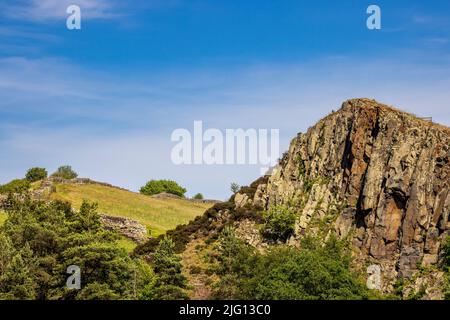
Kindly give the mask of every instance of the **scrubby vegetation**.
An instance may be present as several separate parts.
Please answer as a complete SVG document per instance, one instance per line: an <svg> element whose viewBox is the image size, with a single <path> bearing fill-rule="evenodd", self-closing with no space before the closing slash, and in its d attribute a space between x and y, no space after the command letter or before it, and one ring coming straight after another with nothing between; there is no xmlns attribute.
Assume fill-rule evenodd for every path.
<svg viewBox="0 0 450 320"><path fill-rule="evenodd" d="M181 262L179 257L175 254L174 249L175 245L171 238L166 236L160 242L153 256L153 260L154 270L157 276L155 284L154 296L152 297L161 300L187 299L187 296L184 290L187 286L187 281L181 272Z"/></svg>
<svg viewBox="0 0 450 320"><path fill-rule="evenodd" d="M231 182L230 189L233 194L238 192L240 188L240 186L236 183L233 182L232 184Z"/></svg>
<svg viewBox="0 0 450 320"><path fill-rule="evenodd" d="M163 192L173 194L178 196L183 197L187 190L179 185L177 182L170 180L150 180L147 184L140 189L140 193L147 195L153 195L163 193Z"/></svg>
<svg viewBox="0 0 450 320"><path fill-rule="evenodd" d="M25 179L31 183L42 180L47 178L48 174L46 169L44 168L35 167L28 170L26 174Z"/></svg>
<svg viewBox="0 0 450 320"><path fill-rule="evenodd" d="M446 281L447 283L444 294L446 300L450 300L450 236L448 237L447 237L446 241L443 247L442 254L443 258L442 260L443 270L445 271L446 275Z"/></svg>
<svg viewBox="0 0 450 320"><path fill-rule="evenodd" d="M264 223L263 235L267 238L271 240L278 241L285 241L293 234L297 215L293 209L287 206L283 205L277 205L272 207L263 213Z"/></svg>
<svg viewBox="0 0 450 320"><path fill-rule="evenodd" d="M58 168L57 171L52 174L52 177L56 177L64 179L74 179L78 177L78 173L77 173L73 170L71 166L66 165Z"/></svg>
<svg viewBox="0 0 450 320"><path fill-rule="evenodd" d="M324 243L312 238L305 238L300 249L289 247L278 247L263 255L236 238L232 229L226 228L219 239L217 266L215 270L220 279L215 288L215 297L222 299L305 299L309 300L318 299L366 299L371 297L371 293L366 288L359 274L351 270L350 266L351 260L347 245L333 237Z"/></svg>
<svg viewBox="0 0 450 320"><path fill-rule="evenodd" d="M204 198L203 194L199 193L195 194L197 195L194 195L193 199L199 200L203 200Z"/></svg>
<svg viewBox="0 0 450 320"><path fill-rule="evenodd" d="M7 194L14 193L12 194L18 193L18 194L26 192L30 189L31 185L29 181L25 179L16 179L4 185L0 185L0 193L3 194Z"/></svg>

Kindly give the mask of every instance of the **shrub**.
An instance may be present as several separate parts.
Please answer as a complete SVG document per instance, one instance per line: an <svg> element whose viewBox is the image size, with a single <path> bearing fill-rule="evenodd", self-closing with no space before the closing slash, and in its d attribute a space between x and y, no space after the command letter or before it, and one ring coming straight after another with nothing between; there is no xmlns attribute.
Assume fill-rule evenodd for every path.
<svg viewBox="0 0 450 320"><path fill-rule="evenodd" d="M23 193L29 190L30 186L30 182L24 179L16 179L4 185L0 186L0 193L4 194L13 193Z"/></svg>
<svg viewBox="0 0 450 320"><path fill-rule="evenodd" d="M204 197L201 193L197 193L193 198L199 200L203 200L204 198Z"/></svg>
<svg viewBox="0 0 450 320"><path fill-rule="evenodd" d="M244 290L245 298L274 300L295 299L310 300L367 299L369 294L360 276L350 270L350 260L347 252L335 251L336 246L330 245L322 248L308 249L301 249L289 248L275 249L266 256L261 256L259 262L255 268L253 277L247 284Z"/></svg>
<svg viewBox="0 0 450 320"><path fill-rule="evenodd" d="M443 247L442 253L443 259L443 266L445 271L450 272L450 235L445 241Z"/></svg>
<svg viewBox="0 0 450 320"><path fill-rule="evenodd" d="M140 193L147 195L153 195L165 192L183 197L187 190L174 181L170 180L150 180L147 184L140 189Z"/></svg>
<svg viewBox="0 0 450 320"><path fill-rule="evenodd" d="M240 187L238 184L233 182L232 184L231 182L230 189L234 195L236 193L239 191Z"/></svg>
<svg viewBox="0 0 450 320"><path fill-rule="evenodd" d="M219 240L219 251L217 274L220 275L220 280L215 288L215 297L221 299L236 299L297 300L366 299L371 297L371 293L366 288L360 274L351 271L351 255L347 245L332 236L324 245L317 239L311 239L299 249L285 246L278 246L263 255L236 238L233 232L225 228Z"/></svg>
<svg viewBox="0 0 450 320"><path fill-rule="evenodd" d="M26 180L32 183L40 180L46 179L48 175L47 170L44 168L35 167L28 170L26 174Z"/></svg>
<svg viewBox="0 0 450 320"><path fill-rule="evenodd" d="M442 253L442 266L446 274L446 285L444 289L444 296L446 300L450 300L450 235L445 241L443 246Z"/></svg>
<svg viewBox="0 0 450 320"><path fill-rule="evenodd" d="M254 249L236 237L234 228L230 226L226 226L222 231L218 239L216 246L216 250L218 253L217 260L218 264L214 271L220 276L220 280L215 284L214 297L218 299L232 299L241 298L240 293L245 286L245 280L253 276L252 272L258 257L255 253Z"/></svg>
<svg viewBox="0 0 450 320"><path fill-rule="evenodd" d="M184 291L187 285L187 281L182 272L181 258L175 254L175 245L171 238L166 236L160 242L153 256L154 271L157 276L155 286L155 298L159 300L187 299L187 297Z"/></svg>
<svg viewBox="0 0 450 320"><path fill-rule="evenodd" d="M264 224L263 235L267 238L272 240L279 241L277 240L285 241L292 235L294 231L296 218L296 214L293 210L288 207L284 205L278 205L272 207L267 211L263 212Z"/></svg>
<svg viewBox="0 0 450 320"><path fill-rule="evenodd" d="M73 179L79 176L78 175L74 170L73 170L71 166L65 165L67 166L62 166L58 168L58 170L54 173L52 175L53 177L57 177L65 179Z"/></svg>

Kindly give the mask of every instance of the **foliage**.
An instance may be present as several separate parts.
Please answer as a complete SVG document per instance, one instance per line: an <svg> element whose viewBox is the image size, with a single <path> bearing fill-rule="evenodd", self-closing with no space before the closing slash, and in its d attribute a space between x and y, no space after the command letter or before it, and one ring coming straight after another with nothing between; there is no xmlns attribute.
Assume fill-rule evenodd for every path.
<svg viewBox="0 0 450 320"><path fill-rule="evenodd" d="M187 281L181 272L181 260L175 253L174 248L175 246L173 240L169 237L164 237L160 242L158 247L153 256L153 261L154 271L156 275L155 292L155 298L160 300L183 299L187 298L186 294L184 291L187 285Z"/></svg>
<svg viewBox="0 0 450 320"><path fill-rule="evenodd" d="M296 158L296 159L298 163L298 177L304 176L306 173L306 167L305 162L301 157L301 155L298 155Z"/></svg>
<svg viewBox="0 0 450 320"><path fill-rule="evenodd" d="M218 265L214 271L220 276L220 280L215 286L214 296L219 299L233 299L241 296L241 282L243 278L247 278L252 276L252 269L254 265L251 261L255 259L253 248L247 245L235 236L235 231L232 227L227 226L221 232L216 249L219 254L217 259Z"/></svg>
<svg viewBox="0 0 450 320"><path fill-rule="evenodd" d="M0 186L0 193L4 194L15 193L22 193L27 192L30 188L31 187L30 182L24 179L15 179L8 183Z"/></svg>
<svg viewBox="0 0 450 320"><path fill-rule="evenodd" d="M48 174L46 169L44 168L35 167L28 170L26 174L25 179L31 183L42 180L47 178Z"/></svg>
<svg viewBox="0 0 450 320"><path fill-rule="evenodd" d="M450 235L445 241L444 245L443 246L442 252L443 260L442 258L443 267L445 271L450 272Z"/></svg>
<svg viewBox="0 0 450 320"><path fill-rule="evenodd" d="M234 194L238 192L240 188L240 187L237 183L233 182L232 184L231 182L230 189L233 194Z"/></svg>
<svg viewBox="0 0 450 320"><path fill-rule="evenodd" d="M8 217L0 231L0 299L140 299L151 285L153 277L151 270L140 267L138 262L131 259L124 250L118 247L116 243L118 236L102 228L95 204L83 203L79 212L74 211L69 203L59 201L43 202L32 200L27 197L23 199L10 198L9 202ZM71 265L80 266L82 290L67 289L67 268Z"/></svg>
<svg viewBox="0 0 450 320"><path fill-rule="evenodd" d="M308 239L301 249L283 246L274 248L266 254L259 254L238 240L232 240L232 236L227 230L220 243L226 250L220 249L219 253L217 273L222 277L216 289L216 297L225 299L264 299L268 300L287 299L365 299L371 297L359 275L350 270L350 254L345 245L332 236L323 246L316 239Z"/></svg>
<svg viewBox="0 0 450 320"><path fill-rule="evenodd" d="M199 193L198 193L192 198L199 200L203 200L204 198L203 194Z"/></svg>
<svg viewBox="0 0 450 320"><path fill-rule="evenodd" d="M66 165L58 168L57 171L52 174L53 177L58 177L64 179L69 179L67 180L73 179L78 177L78 174L73 170L71 166Z"/></svg>
<svg viewBox="0 0 450 320"><path fill-rule="evenodd" d="M443 268L446 274L446 287L444 290L444 296L446 300L450 300L450 235L446 240L443 246L442 253L442 262Z"/></svg>
<svg viewBox="0 0 450 320"><path fill-rule="evenodd" d="M147 195L153 195L165 192L168 193L183 197L187 190L174 181L170 180L150 180L147 184L140 189L140 193Z"/></svg>
<svg viewBox="0 0 450 320"><path fill-rule="evenodd" d="M287 206L283 205L275 205L268 210L263 213L263 217L265 222L264 225L263 233L266 238L276 241L285 241L293 234L295 225L296 217L296 213L292 209Z"/></svg>

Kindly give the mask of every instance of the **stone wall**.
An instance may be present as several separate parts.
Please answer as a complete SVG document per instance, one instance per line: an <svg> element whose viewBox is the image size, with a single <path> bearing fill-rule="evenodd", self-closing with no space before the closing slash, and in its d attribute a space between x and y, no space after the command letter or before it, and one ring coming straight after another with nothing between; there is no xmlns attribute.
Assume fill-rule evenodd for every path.
<svg viewBox="0 0 450 320"><path fill-rule="evenodd" d="M136 221L131 219L121 217L105 215L106 214L100 214L101 220L106 229L115 231L138 243L142 243L149 239L147 235L147 228L143 225Z"/></svg>

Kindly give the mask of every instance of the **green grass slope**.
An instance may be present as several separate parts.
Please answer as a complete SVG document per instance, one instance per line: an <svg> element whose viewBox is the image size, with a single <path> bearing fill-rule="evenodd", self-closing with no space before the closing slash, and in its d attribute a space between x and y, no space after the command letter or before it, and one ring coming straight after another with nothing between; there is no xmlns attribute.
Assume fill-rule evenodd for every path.
<svg viewBox="0 0 450 320"><path fill-rule="evenodd" d="M150 231L152 236L157 236L164 233L180 224L185 224L199 215L203 214L206 209L210 208L212 204L199 203L181 199L158 199L132 192L119 189L96 184L60 184L56 186L56 192L51 195L51 199L57 199L71 202L74 208L79 209L81 203L85 200L98 203L98 211L107 215L125 217L135 220L146 226Z"/></svg>

